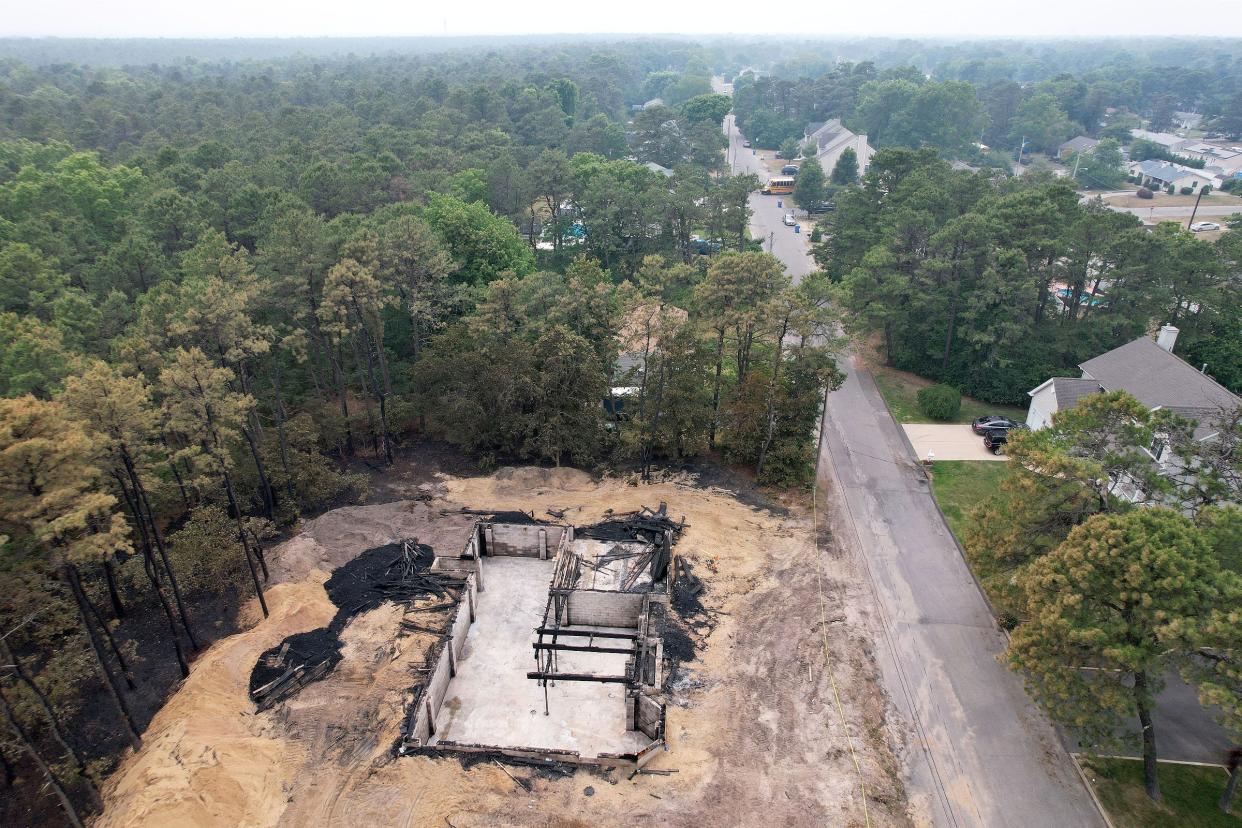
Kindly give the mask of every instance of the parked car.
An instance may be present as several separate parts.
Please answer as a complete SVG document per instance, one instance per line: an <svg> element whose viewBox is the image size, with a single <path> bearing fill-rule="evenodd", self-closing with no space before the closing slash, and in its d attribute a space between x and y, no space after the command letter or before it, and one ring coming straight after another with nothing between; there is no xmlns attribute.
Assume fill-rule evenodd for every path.
<svg viewBox="0 0 1242 828"><path fill-rule="evenodd" d="M783 221L784 225L789 226L794 226L797 222L794 212L786 212L784 216Z"/></svg>
<svg viewBox="0 0 1242 828"><path fill-rule="evenodd" d="M743 147L748 148L752 147L751 146L751 141L747 139L748 140L743 140Z"/></svg>
<svg viewBox="0 0 1242 828"><path fill-rule="evenodd" d="M782 175L796 176L799 170L799 166L792 164L787 165L783 166L781 171Z"/></svg>
<svg viewBox="0 0 1242 828"><path fill-rule="evenodd" d="M973 431L977 434L983 434L992 429L1007 429L1020 427L1024 427L1024 424L1006 417L999 415L985 415L972 421L971 426Z"/></svg>
<svg viewBox="0 0 1242 828"><path fill-rule="evenodd" d="M1196 222L1190 226L1190 230L1194 232L1213 231L1221 229L1221 225L1219 223L1207 221L1200 222Z"/></svg>
<svg viewBox="0 0 1242 828"><path fill-rule="evenodd" d="M835 211L836 207L835 202L831 201L811 203L806 208L808 213L815 214Z"/></svg>
<svg viewBox="0 0 1242 828"><path fill-rule="evenodd" d="M706 239L696 235L690 237L689 244L690 250L699 255L710 255L721 251L723 246L721 241L716 239Z"/></svg>
<svg viewBox="0 0 1242 828"><path fill-rule="evenodd" d="M1007 442L1009 429L999 428L988 429L983 438L984 447L990 451L995 455L1000 455L1003 447Z"/></svg>

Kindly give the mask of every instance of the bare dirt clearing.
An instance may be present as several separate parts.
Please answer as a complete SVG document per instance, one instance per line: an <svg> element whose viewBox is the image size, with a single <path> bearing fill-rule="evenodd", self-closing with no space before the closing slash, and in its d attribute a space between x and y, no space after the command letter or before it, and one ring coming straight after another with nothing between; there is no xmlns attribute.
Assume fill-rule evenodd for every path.
<svg viewBox="0 0 1242 828"><path fill-rule="evenodd" d="M640 486L615 478L596 480L578 470L502 469L491 477L445 478L430 500L338 509L308 523L304 532L271 552L275 579L283 582L269 590L272 617L217 644L195 664L191 675L148 729L144 750L126 760L107 786L108 807L100 825L290 826L313 825L589 826L628 825L648 819L669 825L907 825L905 800L885 718L887 707L872 661L866 590L827 536L821 538L824 571L817 569L810 523L799 503L785 516L745 505L727 491L699 487L688 477ZM322 589L328 571L368 548L412 535L442 552L456 551L467 537L469 517L439 513L461 507L564 511L566 522L582 524L661 501L689 524L675 550L706 584L701 599L715 623L692 662L674 674L666 724L670 750L647 767L678 773L634 778L579 769L567 778L544 778L521 766L508 769L531 788L529 794L491 760L468 767L450 757L394 757L405 692L433 637L394 636L401 610L389 604L354 617L342 631L342 660L332 673L266 713L254 714L246 683L257 656L289 634L325 625L335 610ZM839 715L830 675L842 701Z"/></svg>

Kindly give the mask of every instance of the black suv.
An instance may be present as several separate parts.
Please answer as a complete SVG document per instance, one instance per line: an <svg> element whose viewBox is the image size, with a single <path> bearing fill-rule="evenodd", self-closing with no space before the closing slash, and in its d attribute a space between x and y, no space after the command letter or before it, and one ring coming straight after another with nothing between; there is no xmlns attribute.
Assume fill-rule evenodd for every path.
<svg viewBox="0 0 1242 828"><path fill-rule="evenodd" d="M984 434L983 439L984 447L996 455L1001 454L1002 447L1007 443L1009 429L1005 428L995 428L987 430Z"/></svg>

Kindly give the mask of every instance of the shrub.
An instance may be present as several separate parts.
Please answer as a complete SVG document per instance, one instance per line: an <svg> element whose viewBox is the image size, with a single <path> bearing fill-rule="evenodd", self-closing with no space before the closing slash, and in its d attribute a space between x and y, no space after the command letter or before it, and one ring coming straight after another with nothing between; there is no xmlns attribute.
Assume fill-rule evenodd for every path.
<svg viewBox="0 0 1242 828"><path fill-rule="evenodd" d="M956 388L943 384L938 384L920 390L917 395L918 407L923 414L935 420L948 421L955 419L959 414L961 407L961 394Z"/></svg>
<svg viewBox="0 0 1242 828"><path fill-rule="evenodd" d="M1138 198L1143 199L1153 199L1153 192L1145 187L1142 187L1138 189L1136 194Z"/></svg>
<svg viewBox="0 0 1242 828"><path fill-rule="evenodd" d="M810 241L813 243L819 243L822 238L822 231L818 226L814 226L812 230L810 236Z"/></svg>
<svg viewBox="0 0 1242 828"><path fill-rule="evenodd" d="M1170 184L1165 188L1168 195L1173 195L1175 191L1174 184Z"/></svg>
<svg viewBox="0 0 1242 828"><path fill-rule="evenodd" d="M1184 186L1180 188L1180 195L1190 195L1194 193L1194 188L1189 186Z"/></svg>
<svg viewBox="0 0 1242 828"><path fill-rule="evenodd" d="M1212 189L1211 185L1205 185L1200 189L1201 194L1205 196L1211 193Z"/></svg>

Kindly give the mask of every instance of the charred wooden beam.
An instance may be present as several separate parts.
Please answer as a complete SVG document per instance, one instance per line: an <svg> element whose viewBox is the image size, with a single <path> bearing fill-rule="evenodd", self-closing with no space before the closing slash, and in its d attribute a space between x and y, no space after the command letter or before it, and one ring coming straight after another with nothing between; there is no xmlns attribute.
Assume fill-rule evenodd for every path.
<svg viewBox="0 0 1242 828"><path fill-rule="evenodd" d="M590 674L556 673L543 672L527 672L528 679L545 680L576 681L590 681L604 683L630 683L630 678L626 676L605 676Z"/></svg>
<svg viewBox="0 0 1242 828"><path fill-rule="evenodd" d="M587 645L578 645L538 643L533 643L534 650L549 650L616 654L633 655L636 651L631 648L616 648L602 647Z"/></svg>
<svg viewBox="0 0 1242 828"><path fill-rule="evenodd" d="M546 627L542 627L535 629L537 634L555 635L560 636L592 637L604 639L624 639L635 640L640 637L637 631L621 633L615 632L597 632Z"/></svg>

